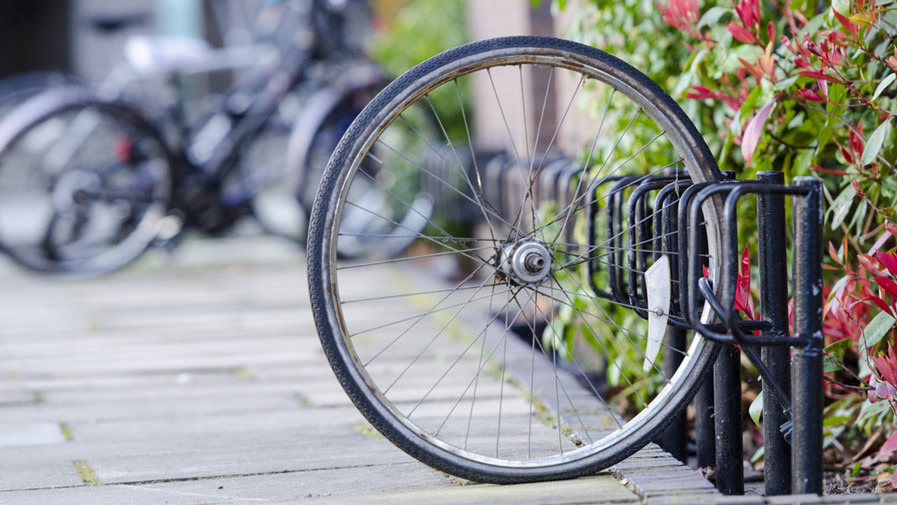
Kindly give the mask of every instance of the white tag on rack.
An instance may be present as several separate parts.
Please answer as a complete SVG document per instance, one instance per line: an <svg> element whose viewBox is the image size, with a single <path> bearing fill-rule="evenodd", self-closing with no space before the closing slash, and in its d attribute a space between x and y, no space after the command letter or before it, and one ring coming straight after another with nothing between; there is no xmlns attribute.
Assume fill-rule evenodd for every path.
<svg viewBox="0 0 897 505"><path fill-rule="evenodd" d="M665 334L668 321L671 296L671 274L668 256L662 255L645 273L645 277L647 293L648 326L647 341L643 371L647 373L651 368L659 352Z"/></svg>

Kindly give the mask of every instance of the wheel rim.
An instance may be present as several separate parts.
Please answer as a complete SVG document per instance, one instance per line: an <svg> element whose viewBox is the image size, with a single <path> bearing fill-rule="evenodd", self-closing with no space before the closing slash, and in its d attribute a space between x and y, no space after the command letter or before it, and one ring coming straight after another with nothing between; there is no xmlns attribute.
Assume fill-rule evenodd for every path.
<svg viewBox="0 0 897 505"><path fill-rule="evenodd" d="M165 147L148 126L129 112L91 103L74 103L55 109L31 122L6 144L0 157L0 184L5 218L0 218L0 242L14 258L28 267L43 271L88 274L103 273L118 267L139 255L158 233L156 227L165 214L171 193L170 164Z"/></svg>
<svg viewBox="0 0 897 505"><path fill-rule="evenodd" d="M401 406L390 398L389 391L395 383L386 382L368 367L372 364L356 346L352 339L359 334L359 328L346 313L346 304L360 302L341 298L339 285L351 282L347 275L348 269L380 268L388 260L379 260L339 267L335 256L341 239L340 222L347 208L355 205L349 197L351 186L356 178L363 175L365 159L379 141L381 135L399 120L408 122L400 114L422 101L430 102L430 94L444 86L454 84L472 74L486 72L492 82L491 72L498 69L519 69L522 90L524 78L523 65L538 65L551 68L551 76L556 71L561 72L582 71L582 79L594 80L616 89L607 101L607 109L610 110L614 96L621 95L629 100L657 124L659 129L679 155L677 162L688 171L694 180L703 181L706 177L706 172L690 149L691 141L686 134L679 131L676 119L661 111L660 107L639 91L625 75L618 75L598 67L588 58L581 55L560 53L555 50L533 47L521 52L517 47L459 59L425 76L407 88L401 89L391 101L385 103L375 113L374 118L364 130L355 145L355 149L348 155L351 165L337 181L335 188L339 191L330 199L330 210L325 228L329 231L324 239L324 250L326 273L325 293L332 306L331 320L337 330L338 346L344 354L343 359L349 363L361 363L353 371L364 385L365 395L369 390L375 407L398 421L412 437L417 437L421 442L438 448L446 453L447 457L480 464L488 467L526 469L557 467L585 460L600 453L606 453L645 428L651 417L669 409L672 403L682 403L674 384L696 373L694 358L702 354L707 344L701 339L693 339L675 375L667 380L666 385L647 402L649 406L633 416L629 416L613 433L603 435L600 440L592 440L589 434L590 429L580 422L585 438L580 435L581 440L588 440L584 447L565 447L573 440L560 440L558 453L540 457L532 457L532 447L528 445L525 457L501 457L501 448L497 449L494 455L485 454L481 451L468 450L466 439L463 445L448 441L438 433L441 427L434 432L433 428L413 421L414 410L409 413L407 406ZM523 205L506 215L493 203L486 204L485 196L474 197L485 222L507 216L506 224L512 225L507 233L496 233L498 226L488 225L489 231L492 235L492 256L474 258L474 263L480 264L481 268L505 277L504 286L519 293L529 289L538 300L540 287L553 286L547 289L565 290L554 276L554 268L551 276L536 275L542 268L535 264L531 272L519 266L526 263L526 255L520 256L516 251L529 247L544 260L549 261L542 252L546 247L537 244L548 242L554 259L562 245L556 237L549 241L544 235L546 229L545 222L536 222L540 209L536 208L536 188L530 182L518 195L522 195ZM524 180L534 180L530 176L536 163L541 165L545 160L544 155L541 162L537 160L539 134L532 131L541 130L542 124L540 116L539 125L531 131L524 131L523 136L528 142L531 137L536 137L526 147L529 168L524 167L528 175ZM711 271L712 276L716 274L716 236L715 219L709 218L708 231ZM518 104L522 103L524 117L528 116L525 110L527 106L545 109L545 102L527 104L526 91L518 91ZM508 131L508 144L515 145L514 137L507 117L502 109L502 120ZM470 248L447 253L462 256L476 255L482 248ZM520 225L514 226L526 213L533 224L528 232ZM430 238L444 235L445 230L437 223L430 223L438 230ZM439 256L439 253L419 254L415 259L423 259ZM579 313L583 320L592 317L603 319L600 315ZM488 286L486 282L476 282L474 286L464 286L464 289ZM501 97L505 95L495 90L496 100L501 110ZM466 180L472 194L477 188L472 180ZM478 279L479 272L475 271L465 280ZM554 302L564 306L564 300L546 296ZM627 332L615 321L614 325L623 335ZM554 395L559 399L563 395L570 396L569 392L559 392ZM407 203L408 199L392 194L395 199ZM585 292L584 281L580 281L577 286ZM551 320L555 316L543 313L544 319ZM451 145L452 141L447 133L445 144ZM396 264L406 261L407 257L394 260ZM438 120L442 133L446 133L444 125ZM406 294L409 298L415 292L410 288ZM659 373L659 365L655 363L653 372ZM525 304L517 304L521 311L526 310ZM585 165L595 170L587 158ZM468 118L464 117L465 127L469 128ZM535 316L529 327L535 329ZM480 367L476 369L477 376L483 372ZM428 103L436 116L439 112ZM515 147L522 149L523 142L519 142ZM533 414L531 405L529 417L532 422ZM605 312L605 319L615 319ZM519 258L515 268L515 253ZM495 297L495 285L490 286ZM570 299L566 305L576 305ZM484 312L494 312L491 306ZM476 401L471 401L471 413ZM568 427L575 433L578 427ZM460 282L456 287L456 291L463 286ZM569 102L575 100L576 90ZM599 126L599 134L595 135L596 143L601 131ZM385 349L373 358L378 359ZM704 212L715 212L711 207ZM563 429L557 428L556 433L560 434ZM548 97L549 84L544 96ZM622 132L624 138L629 127ZM539 313L537 301L535 314ZM535 338L532 345L537 350ZM590 151L596 147L593 141ZM602 177L613 175L606 172ZM464 165L458 156L459 165ZM602 168L595 174L600 176ZM530 204L530 211L524 208ZM563 218L565 225L569 218ZM575 89L580 90L581 82ZM553 136L549 146L555 141ZM569 105L562 103L562 108ZM534 278L527 278L530 273Z"/></svg>

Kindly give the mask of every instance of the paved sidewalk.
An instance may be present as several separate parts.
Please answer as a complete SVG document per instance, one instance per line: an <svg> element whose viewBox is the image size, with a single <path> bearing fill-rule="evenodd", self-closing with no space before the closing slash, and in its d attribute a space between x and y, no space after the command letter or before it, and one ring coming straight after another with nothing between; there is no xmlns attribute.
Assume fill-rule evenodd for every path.
<svg viewBox="0 0 897 505"><path fill-rule="evenodd" d="M189 241L172 256L155 251L127 270L108 278L83 281L56 281L27 274L0 259L0 504L167 504L190 505L229 503L428 504L506 503L559 504L589 503L718 504L865 503L897 498L862 495L835 497L721 497L705 480L652 445L605 473L577 480L514 486L481 485L455 479L415 461L374 432L346 398L325 360L313 327L307 296L303 253L291 244L273 238L247 237L222 240ZM396 276L385 271L351 295L360 296Z"/></svg>
<svg viewBox="0 0 897 505"><path fill-rule="evenodd" d="M374 432L350 403L327 365L313 328L305 282L304 254L291 244L273 238L247 237L222 240L187 241L172 257L155 251L130 268L109 278L84 281L54 281L24 273L2 260L0 264L0 504L166 504L189 505L234 503L421 504L635 504L765 504L862 503L897 500L895 496L858 495L834 497L721 497L705 480L652 445L605 473L575 480L514 486L481 485L455 479L415 461ZM358 296L395 276L387 274L357 287Z"/></svg>
<svg viewBox="0 0 897 505"><path fill-rule="evenodd" d="M157 252L134 267L105 279L61 282L34 277L3 262L0 307L0 504L181 504L326 502L331 503L639 503L640 498L609 473L571 481L512 486L479 485L457 480L418 463L373 432L344 395L325 360L313 328L307 297L303 256L293 245L272 239L254 238L188 242L170 260ZM661 455L645 454L652 462Z"/></svg>

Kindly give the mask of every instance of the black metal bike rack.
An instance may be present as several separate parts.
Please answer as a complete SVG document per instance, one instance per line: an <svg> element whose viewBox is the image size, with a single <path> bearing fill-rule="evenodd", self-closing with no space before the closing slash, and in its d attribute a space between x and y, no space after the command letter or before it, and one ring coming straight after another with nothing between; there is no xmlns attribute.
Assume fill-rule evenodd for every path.
<svg viewBox="0 0 897 505"><path fill-rule="evenodd" d="M744 494L740 360L742 353L755 366L762 379L766 495L822 493L822 410L823 406L821 313L822 309L822 223L821 180L802 176L786 186L782 172L759 172L756 180L735 180L733 173L724 173L720 182L695 183L683 172L670 171L650 177L619 175L593 180L584 176L581 164L554 155L532 173L533 197L537 202L552 201L562 207L586 200L586 223L590 246L604 242L607 252L587 262L589 285L597 296L615 300L647 318L647 292L643 272L663 254L676 259L671 266L672 295L664 345L668 348L685 350L690 330L724 345L713 367L713 380L706 381L695 398L697 465L702 468L715 467L717 488L725 494ZM743 320L734 309L739 264L737 202L749 194L756 197L761 320ZM528 167L505 156L493 156L479 164L484 199L501 212L522 212L518 199L529 183L523 179ZM704 277L708 247L702 210L710 204L716 209L720 240L720 272ZM658 439L665 449L683 462L687 461L687 421L682 413ZM789 329L786 198L791 198L793 219L791 288L794 300L793 328ZM663 373L669 377L679 368L682 356L669 351L663 355ZM604 289L595 279L606 279Z"/></svg>
<svg viewBox="0 0 897 505"><path fill-rule="evenodd" d="M722 198L722 230L720 286L716 291L702 273L699 254L680 255L680 300L684 317L692 327L706 338L719 342L738 345L763 379L766 446L765 461L773 463L766 470L766 494L801 493L822 493L823 384L822 379L822 223L821 180L799 176L792 185L784 185L781 174L765 172L755 181L734 181L694 186L691 200L681 202L680 226L688 230L688 235L680 234L680 244L693 251L699 247L700 228L689 224L699 222L703 206L712 198ZM715 367L716 462L718 487L726 494L743 493L743 477L741 465L740 394L739 363L735 352L724 349ZM736 217L738 200L749 193L758 197L762 307L765 312L763 321L744 321L737 316L734 306L739 262ZM784 232L786 195L793 200L793 271L794 323L791 335L788 330L787 297ZM705 325L696 311L706 302L716 316L715 323ZM788 347L795 348L790 360L790 385L788 355ZM757 346L766 349L762 356L757 351ZM761 331L759 336L750 335L755 330Z"/></svg>
<svg viewBox="0 0 897 505"><path fill-rule="evenodd" d="M604 259L588 262L590 284L595 293L628 305L647 319L646 289L643 275L651 255L678 258L678 268L672 268L673 293L665 346L684 350L688 331L694 331L713 341L725 344L714 366L713 381L708 381L696 397L697 453L699 467L715 466L717 486L724 494L744 494L740 360L742 352L757 369L762 379L766 495L822 493L822 335L821 331L822 289L822 231L821 180L813 178L796 178L793 185L785 185L783 173L760 172L757 180L736 180L728 173L721 182L694 184L681 174L665 174L647 178L625 176L607 177L588 186L594 196L587 213L589 244L599 244L601 231L609 250ZM737 203L746 194L757 197L761 320L742 320L734 309L740 255L738 249ZM717 208L721 242L719 248L721 271L705 277L703 255L707 250L702 210L710 204ZM793 199L793 268L794 325L789 332L785 197ZM660 438L662 445L678 459L687 459L685 417L678 417ZM665 374L677 370L681 357L675 353L664 353ZM600 289L595 279L606 279L607 289ZM711 282L718 278L718 290Z"/></svg>

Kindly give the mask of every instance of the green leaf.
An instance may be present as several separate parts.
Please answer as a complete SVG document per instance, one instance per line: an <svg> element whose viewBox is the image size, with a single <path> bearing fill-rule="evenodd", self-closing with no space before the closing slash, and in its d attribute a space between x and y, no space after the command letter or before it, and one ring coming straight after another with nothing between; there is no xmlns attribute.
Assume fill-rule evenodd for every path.
<svg viewBox="0 0 897 505"><path fill-rule="evenodd" d="M890 120L887 120L878 126L866 142L863 152L861 162L864 165L870 163L875 160L880 151L886 136L891 131Z"/></svg>
<svg viewBox="0 0 897 505"><path fill-rule="evenodd" d="M843 16L849 15L850 1L848 0L832 0L832 8L836 11Z"/></svg>
<svg viewBox="0 0 897 505"><path fill-rule="evenodd" d="M877 316L871 320L864 330L863 335L863 343L865 347L870 348L874 346L883 338L885 334L892 329L896 320L893 316L885 312L880 312Z"/></svg>
<svg viewBox="0 0 897 505"><path fill-rule="evenodd" d="M755 45L745 45L738 46L733 50L718 53L717 63L721 71L725 73L731 73L743 67L739 59L740 58L750 63L754 63L758 57L763 54L763 50Z"/></svg>
<svg viewBox="0 0 897 505"><path fill-rule="evenodd" d="M678 97L692 84L695 75L700 65L705 59L708 54L708 49L702 49L693 55L688 66L688 70L682 75L672 93L672 97Z"/></svg>
<svg viewBox="0 0 897 505"><path fill-rule="evenodd" d="M881 83L877 86L871 99L872 101L876 100L885 89L892 83L897 79L897 74L891 73L881 81Z"/></svg>
<svg viewBox="0 0 897 505"><path fill-rule="evenodd" d="M796 75L779 81L774 85L774 91L781 91L790 88L797 80L801 76Z"/></svg>
<svg viewBox="0 0 897 505"><path fill-rule="evenodd" d="M807 33L808 34L812 34L818 31L821 27L825 21L826 12L817 15L810 19L809 21L800 31L801 34Z"/></svg>
<svg viewBox="0 0 897 505"><path fill-rule="evenodd" d="M852 184L848 184L836 198L832 203L829 211L832 215L830 226L833 230L838 228L846 217L856 195L856 191Z"/></svg>
<svg viewBox="0 0 897 505"><path fill-rule="evenodd" d="M855 423L855 424L859 424L864 421L882 413L887 411L889 408L889 403L886 401L879 401L875 403L865 403Z"/></svg>
<svg viewBox="0 0 897 505"><path fill-rule="evenodd" d="M838 291L841 287L843 285L850 280L850 276L843 276L832 286L831 291L827 300L829 302L837 295ZM839 255L841 254L839 251Z"/></svg>
<svg viewBox="0 0 897 505"><path fill-rule="evenodd" d="M833 361L828 355L823 355L823 369L824 373L833 373L841 371L842 367Z"/></svg>
<svg viewBox="0 0 897 505"><path fill-rule="evenodd" d="M764 446L760 446L755 452L753 456L751 457L750 461L753 465L754 464L764 459Z"/></svg>
<svg viewBox="0 0 897 505"><path fill-rule="evenodd" d="M840 351L842 351L850 346L851 342L850 338L843 338L845 339L838 340L824 348L824 352L829 353L837 353Z"/></svg>
<svg viewBox="0 0 897 505"><path fill-rule="evenodd" d="M697 25L697 28L701 28L705 26L712 26L717 24L725 14L732 12L732 9L719 6L714 6L706 11Z"/></svg>
<svg viewBox="0 0 897 505"><path fill-rule="evenodd" d="M850 422L853 418L850 416L831 416L833 417L828 417L824 419L823 424L824 427L831 427Z"/></svg>
<svg viewBox="0 0 897 505"><path fill-rule="evenodd" d="M757 396L751 403L749 407L749 413L751 418L757 426L760 426L760 422L762 414L763 406L763 392L761 391Z"/></svg>
<svg viewBox="0 0 897 505"><path fill-rule="evenodd" d="M857 235L862 234L862 228L864 224L864 220L866 216L867 211L869 207L865 202L865 201L858 205L854 212L848 228L857 227Z"/></svg>
<svg viewBox="0 0 897 505"><path fill-rule="evenodd" d="M837 116L843 115L843 107L836 104L841 104L847 102L847 88L840 84L834 83L830 83L828 87L829 88L828 95L829 101L832 102L827 104L825 109Z"/></svg>

